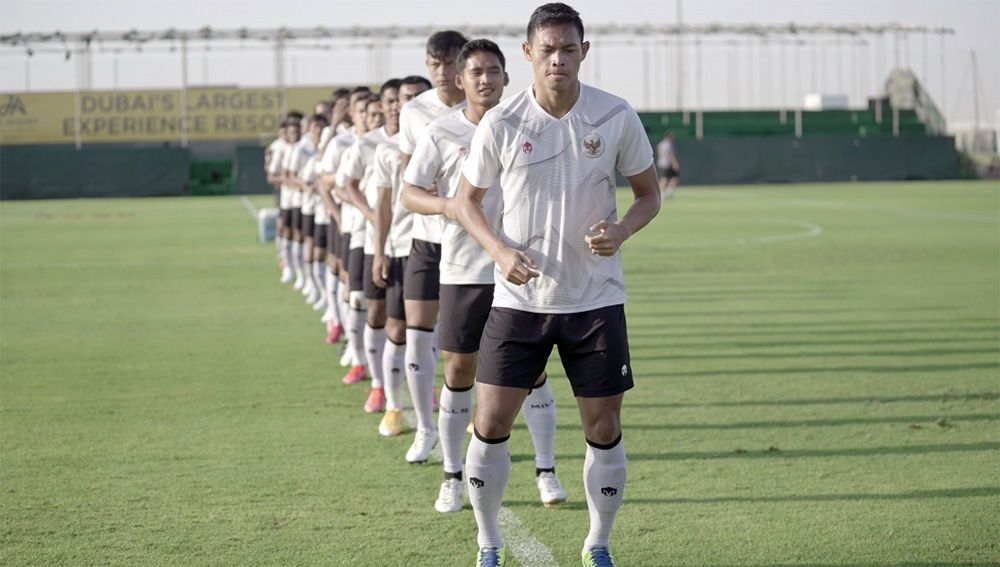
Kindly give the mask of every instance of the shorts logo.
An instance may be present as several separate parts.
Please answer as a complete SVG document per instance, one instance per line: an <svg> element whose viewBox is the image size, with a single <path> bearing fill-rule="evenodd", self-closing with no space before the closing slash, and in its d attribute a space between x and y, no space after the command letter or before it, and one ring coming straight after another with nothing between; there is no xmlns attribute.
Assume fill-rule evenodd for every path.
<svg viewBox="0 0 1000 567"><path fill-rule="evenodd" d="M608 486L610 487L605 487L601 488L601 492L604 496L611 497L615 496L618 492L617 488L612 487Z"/></svg>
<svg viewBox="0 0 1000 567"><path fill-rule="evenodd" d="M474 477L470 477L469 481L470 485L474 488L482 488L485 486L485 482L482 480L478 478Z"/></svg>
<svg viewBox="0 0 1000 567"><path fill-rule="evenodd" d="M522 146L521 148L523 153L527 155L532 153L531 152L533 151L533 147L531 143L529 142L525 142Z"/></svg>
<svg viewBox="0 0 1000 567"><path fill-rule="evenodd" d="M627 364L622 366L621 371L622 377L627 376L628 372L628 368Z"/></svg>
<svg viewBox="0 0 1000 567"><path fill-rule="evenodd" d="M461 147L458 151L459 155L463 158L465 158L466 157L468 153L468 149L465 147Z"/></svg>
<svg viewBox="0 0 1000 567"><path fill-rule="evenodd" d="M588 157L595 158L600 156L604 150L604 143L602 138L596 133L591 133L584 137L582 141L582 147L584 152Z"/></svg>

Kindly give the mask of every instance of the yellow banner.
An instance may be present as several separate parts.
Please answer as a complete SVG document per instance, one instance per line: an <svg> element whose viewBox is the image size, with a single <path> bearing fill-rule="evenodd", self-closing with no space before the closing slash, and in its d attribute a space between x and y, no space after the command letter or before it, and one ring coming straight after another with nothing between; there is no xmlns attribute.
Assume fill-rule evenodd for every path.
<svg viewBox="0 0 1000 567"><path fill-rule="evenodd" d="M33 144L76 143L78 123L81 143L181 141L185 128L188 140L255 140L261 137L273 136L285 112L295 109L307 115L312 113L317 101L328 98L334 87L296 87L287 89L251 88L193 88L186 91L186 116L181 112L183 96L181 90L139 91L104 91L32 93L0 93L0 144Z"/></svg>

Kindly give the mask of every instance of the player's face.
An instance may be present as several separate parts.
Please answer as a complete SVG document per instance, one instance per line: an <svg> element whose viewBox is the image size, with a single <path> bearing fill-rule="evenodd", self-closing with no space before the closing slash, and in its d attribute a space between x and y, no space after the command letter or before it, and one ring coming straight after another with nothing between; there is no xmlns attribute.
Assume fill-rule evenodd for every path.
<svg viewBox="0 0 1000 567"><path fill-rule="evenodd" d="M368 104L365 112L365 116L367 128L370 131L380 128L383 124L383 120L382 107L380 102L373 102Z"/></svg>
<svg viewBox="0 0 1000 567"><path fill-rule="evenodd" d="M455 65L454 54L443 58L438 58L427 55L426 64L432 82L436 88L441 88L447 90L457 90L454 82L457 71Z"/></svg>
<svg viewBox="0 0 1000 567"><path fill-rule="evenodd" d="M301 127L296 125L286 127L286 141L289 143L295 143L299 141L301 137Z"/></svg>
<svg viewBox="0 0 1000 567"><path fill-rule="evenodd" d="M534 84L559 92L577 89L579 69L589 49L589 42L582 42L579 32L573 24L556 24L536 29L530 41L523 44L523 49L526 59L532 63L534 70Z"/></svg>
<svg viewBox="0 0 1000 567"><path fill-rule="evenodd" d="M367 102L362 99L358 99L350 106L352 107L351 112L352 123L359 129L366 130L365 109Z"/></svg>
<svg viewBox="0 0 1000 567"><path fill-rule="evenodd" d="M502 66L498 57L493 53L482 51L477 51L472 53L466 61L463 71L456 79L458 87L464 90L468 103L491 108L498 103L502 95L504 86L508 84L508 77Z"/></svg>
<svg viewBox="0 0 1000 567"><path fill-rule="evenodd" d="M381 105L384 119L384 123L398 126L400 110L402 105L400 99L398 89L386 89L381 96Z"/></svg>
<svg viewBox="0 0 1000 567"><path fill-rule="evenodd" d="M330 114L331 110L329 103L318 103L314 109L314 113L317 114L322 115L328 119L330 118Z"/></svg>
<svg viewBox="0 0 1000 567"><path fill-rule="evenodd" d="M421 83L415 84L405 84L400 86L399 93L399 97L402 105L404 105L426 90L425 86Z"/></svg>

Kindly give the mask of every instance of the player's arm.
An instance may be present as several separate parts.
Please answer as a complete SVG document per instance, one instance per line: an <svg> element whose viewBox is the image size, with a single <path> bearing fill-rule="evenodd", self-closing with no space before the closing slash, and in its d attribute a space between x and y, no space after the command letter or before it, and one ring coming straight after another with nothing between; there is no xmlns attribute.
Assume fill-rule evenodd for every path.
<svg viewBox="0 0 1000 567"><path fill-rule="evenodd" d="M366 219L374 225L375 221L375 212L369 205L366 198L360 189L360 179L349 176L343 190L343 194L348 202L360 210Z"/></svg>
<svg viewBox="0 0 1000 567"><path fill-rule="evenodd" d="M652 165L643 172L627 177L634 196L634 200L625 215L616 222L610 223L606 220L602 220L589 228L595 234L585 237L592 253L603 256L610 256L616 253L624 241L640 230L657 215L660 208L660 195L655 171Z"/></svg>
<svg viewBox="0 0 1000 567"><path fill-rule="evenodd" d="M462 175L456 194L453 198L445 201L443 213L448 217L459 221L470 235L488 252L509 282L521 285L540 275L534 262L525 252L506 246L495 233L484 213L481 204L487 190L473 185Z"/></svg>
<svg viewBox="0 0 1000 567"><path fill-rule="evenodd" d="M428 215L443 214L446 199L436 195L435 187L427 188L405 182L401 195L401 201L404 207L418 214Z"/></svg>
<svg viewBox="0 0 1000 567"><path fill-rule="evenodd" d="M385 288L388 275L388 263L385 250L392 219L392 187L378 187L375 205L375 220L373 224L375 230L374 237L374 251L372 267L372 276L374 284L381 288Z"/></svg>

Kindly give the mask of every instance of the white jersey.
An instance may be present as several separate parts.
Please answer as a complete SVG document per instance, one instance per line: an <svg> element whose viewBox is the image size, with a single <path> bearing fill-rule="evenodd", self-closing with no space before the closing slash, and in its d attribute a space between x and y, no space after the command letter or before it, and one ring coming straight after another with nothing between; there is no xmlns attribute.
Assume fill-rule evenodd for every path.
<svg viewBox="0 0 1000 567"><path fill-rule="evenodd" d="M297 143L287 155L283 168L298 175L305 165L308 160L316 151L314 144L304 139ZM290 199L291 208L301 208L305 205L304 193L296 187L289 186L291 198Z"/></svg>
<svg viewBox="0 0 1000 567"><path fill-rule="evenodd" d="M661 169L665 170L671 167L674 155L674 151L672 142L665 138L659 142L657 146L657 166Z"/></svg>
<svg viewBox="0 0 1000 567"><path fill-rule="evenodd" d="M364 247L366 220L359 209L344 200L341 204L341 218L342 224L340 228L341 232L350 234L350 249ZM355 141L343 156L335 177L337 186L346 187L348 178L355 177L351 173L357 163L362 159L361 138L355 136Z"/></svg>
<svg viewBox="0 0 1000 567"><path fill-rule="evenodd" d="M490 188L499 177L503 206L498 233L504 244L526 252L537 265L541 275L521 287L510 283L497 272L494 306L541 313L576 313L624 303L626 298L620 251L609 258L592 254L585 240L591 226L602 220L617 222L615 168L626 177L641 173L652 165L652 147L636 112L624 99L581 83L579 98L571 110L559 120L540 108L530 87L489 111L478 126L462 173L474 187Z"/></svg>
<svg viewBox="0 0 1000 567"><path fill-rule="evenodd" d="M461 110L448 113L432 122L427 127L417 146L406 172L408 183L423 187L429 187L436 182L440 197L451 198L455 196L461 177L462 170L476 127ZM452 285L494 284L494 262L487 252L470 236L459 222L440 216L443 226L441 244L440 283ZM498 183L494 183L482 201L483 212L494 229L500 216L501 198Z"/></svg>
<svg viewBox="0 0 1000 567"><path fill-rule="evenodd" d="M422 93L402 107L400 118L399 146L401 153L413 156L418 141L423 134L427 124L450 111L463 108L467 105L464 101L452 107L445 105L438 96L436 88ZM435 243L440 243L442 226L440 216L432 216L416 215L413 222L413 238ZM404 172L404 180L408 181Z"/></svg>
<svg viewBox="0 0 1000 567"><path fill-rule="evenodd" d="M329 214L319 195L316 191L305 194L302 212L303 215L314 215L314 222L318 224L329 224ZM318 153L314 153L307 161L299 173L299 177L306 183L312 184L316 181L317 175L317 167L320 157Z"/></svg>
<svg viewBox="0 0 1000 567"><path fill-rule="evenodd" d="M393 258L407 257L410 252L412 241L412 228L414 213L403 207L400 201L400 193L403 184L397 133L377 146L375 154L375 168L373 174L373 184L378 191L391 190L390 200L392 213L390 226L386 241L385 254Z"/></svg>
<svg viewBox="0 0 1000 567"><path fill-rule="evenodd" d="M373 183L373 175L375 168L375 152L378 144L390 139L383 126L362 136L357 145L357 150L352 152L348 158L347 169L346 173L348 177L359 180L359 188L364 196L369 207L374 208L377 197L377 189ZM374 254L374 226L366 218L364 226L364 253L368 255Z"/></svg>
<svg viewBox="0 0 1000 567"><path fill-rule="evenodd" d="M283 167L290 149L289 144L280 138L271 144L271 155L268 167L268 175L278 175L283 173ZM279 188L279 206L282 210L291 208L291 198L290 191L283 182Z"/></svg>

